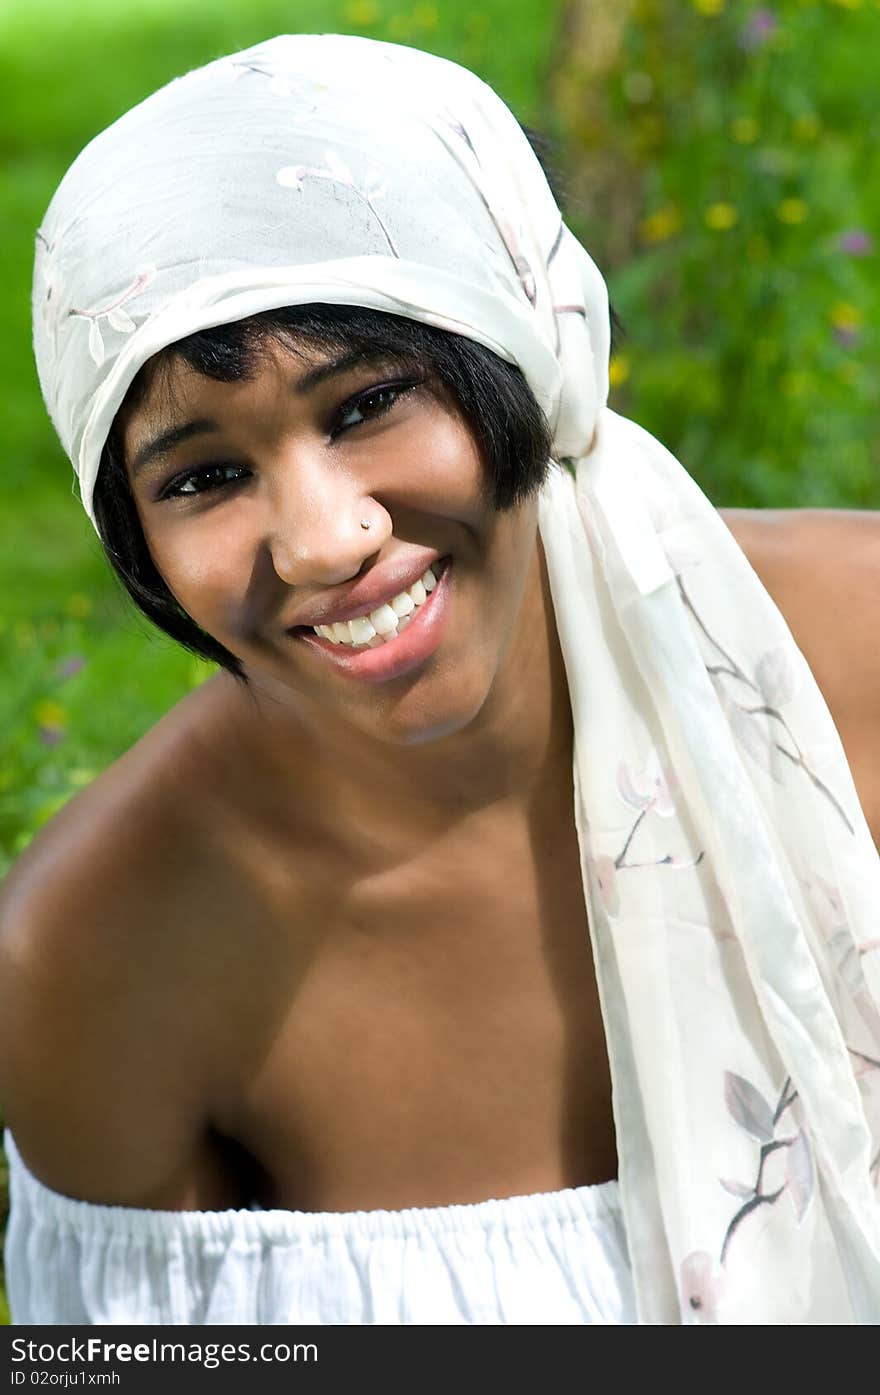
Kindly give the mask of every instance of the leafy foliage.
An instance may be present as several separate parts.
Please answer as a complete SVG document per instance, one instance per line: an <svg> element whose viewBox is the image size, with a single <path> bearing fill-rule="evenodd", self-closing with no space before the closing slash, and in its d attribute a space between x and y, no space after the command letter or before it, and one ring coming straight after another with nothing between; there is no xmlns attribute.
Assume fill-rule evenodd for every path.
<svg viewBox="0 0 880 1395"><path fill-rule="evenodd" d="M614 6L615 41L597 41L597 5L589 6L593 22L577 27L557 85L559 128L567 138L575 226L605 273L629 338L612 366L613 407L649 428L681 458L714 502L725 506L876 507L880 504L880 444L876 433L880 380L876 371L880 296L875 260L880 194L873 173L873 155L880 132L880 111L873 97L880 74L880 11L875 0L782 0L767 6L748 0L629 0Z"/></svg>

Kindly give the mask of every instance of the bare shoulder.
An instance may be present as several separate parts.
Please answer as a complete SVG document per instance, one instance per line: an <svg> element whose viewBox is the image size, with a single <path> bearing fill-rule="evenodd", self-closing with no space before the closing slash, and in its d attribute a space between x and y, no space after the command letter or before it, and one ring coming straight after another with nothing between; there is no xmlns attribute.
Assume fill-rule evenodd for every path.
<svg viewBox="0 0 880 1395"><path fill-rule="evenodd" d="M720 515L747 554L753 551L765 562L772 564L788 557L810 556L832 567L837 563L851 560L842 554L844 548L856 548L858 553L852 560L880 565L880 511L836 509L732 509L719 509Z"/></svg>
<svg viewBox="0 0 880 1395"><path fill-rule="evenodd" d="M786 620L817 681L841 735L864 808L876 840L880 840L880 644L880 512L840 510L720 510L720 514Z"/></svg>
<svg viewBox="0 0 880 1395"><path fill-rule="evenodd" d="M206 899L224 894L196 815L196 795L204 771L188 730L199 701L187 699L101 776L69 802L38 835L7 876L0 895L0 1106L26 1161L47 1185L72 1196L122 1204L157 1205L180 1194L201 1146L212 1042L195 993Z"/></svg>
<svg viewBox="0 0 880 1395"><path fill-rule="evenodd" d="M786 619L827 697L851 712L867 707L877 713L880 694L880 647L876 643L880 616L880 511L806 510L723 510L721 515Z"/></svg>

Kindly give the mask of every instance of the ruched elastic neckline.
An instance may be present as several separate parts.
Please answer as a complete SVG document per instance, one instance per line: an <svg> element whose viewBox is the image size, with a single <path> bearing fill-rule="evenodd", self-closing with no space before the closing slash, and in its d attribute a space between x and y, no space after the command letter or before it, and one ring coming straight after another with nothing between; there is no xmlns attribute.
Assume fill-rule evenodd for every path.
<svg viewBox="0 0 880 1395"><path fill-rule="evenodd" d="M389 1236L452 1234L499 1227L525 1229L543 1226L549 1221L587 1221L597 1224L621 1218L618 1181L614 1180L588 1186L438 1207L320 1212L260 1208L207 1211L169 1211L100 1204L74 1199L47 1187L26 1166L9 1131L4 1132L4 1142L15 1184L42 1215L81 1234L109 1231L136 1239L167 1239L173 1234L213 1240L319 1238L356 1234L366 1240Z"/></svg>
<svg viewBox="0 0 880 1395"><path fill-rule="evenodd" d="M625 1226L615 1183L438 1207L318 1213L284 1210L164 1211L97 1204L68 1197L51 1189L29 1171L7 1132L11 1205L6 1244L6 1271L13 1323L35 1324L488 1324L617 1324L637 1321Z"/></svg>

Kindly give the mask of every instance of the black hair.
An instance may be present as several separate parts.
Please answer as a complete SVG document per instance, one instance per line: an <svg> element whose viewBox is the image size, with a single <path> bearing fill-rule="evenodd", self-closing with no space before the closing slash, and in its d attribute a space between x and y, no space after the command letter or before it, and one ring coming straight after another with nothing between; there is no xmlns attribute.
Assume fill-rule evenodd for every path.
<svg viewBox="0 0 880 1395"><path fill-rule="evenodd" d="M155 566L145 538L126 470L122 427L127 413L141 402L158 375L178 359L215 381L236 382L250 378L266 345L298 343L300 337L324 351L340 349L372 359L378 354L424 373L426 381L452 397L473 435L485 470L487 494L497 512L507 511L535 495L552 467L549 424L520 370L474 340L401 316L356 306L311 304L268 311L243 320L194 333L160 351L141 370L130 387L102 453L92 502L100 540L113 568L137 608L164 633L201 658L219 664L245 685L248 680L241 661L194 622L179 604ZM547 154L545 138L525 130L546 170Z"/></svg>

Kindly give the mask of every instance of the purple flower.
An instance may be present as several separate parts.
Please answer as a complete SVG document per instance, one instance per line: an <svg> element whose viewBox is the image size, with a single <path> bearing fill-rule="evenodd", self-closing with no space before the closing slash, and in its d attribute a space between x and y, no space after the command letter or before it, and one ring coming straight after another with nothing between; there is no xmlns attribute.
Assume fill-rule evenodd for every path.
<svg viewBox="0 0 880 1395"><path fill-rule="evenodd" d="M74 654L61 661L56 668L56 674L58 678L65 679L76 675L85 665L87 661L85 657L78 654Z"/></svg>
<svg viewBox="0 0 880 1395"><path fill-rule="evenodd" d="M835 338L840 346L844 348L853 348L859 343L860 335L857 329L849 326L837 325L834 329Z"/></svg>
<svg viewBox="0 0 880 1395"><path fill-rule="evenodd" d="M838 250L852 256L868 256L874 249L873 239L864 229L851 229L840 235L838 242Z"/></svg>
<svg viewBox="0 0 880 1395"><path fill-rule="evenodd" d="M748 51L755 51L764 45L777 31L779 27L779 22L773 11L765 7L761 7L753 13L740 35L740 45Z"/></svg>
<svg viewBox="0 0 880 1395"><path fill-rule="evenodd" d="M47 746L53 746L59 744L63 739L65 734L63 729L57 726L41 725L38 728L39 739Z"/></svg>

